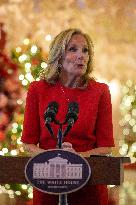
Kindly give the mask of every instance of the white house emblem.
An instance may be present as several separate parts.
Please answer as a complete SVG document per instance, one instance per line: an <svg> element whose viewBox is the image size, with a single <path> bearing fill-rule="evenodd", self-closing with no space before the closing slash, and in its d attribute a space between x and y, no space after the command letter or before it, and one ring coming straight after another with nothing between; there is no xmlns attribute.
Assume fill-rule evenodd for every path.
<svg viewBox="0 0 136 205"><path fill-rule="evenodd" d="M72 164L66 159L62 158L60 154L58 154L58 156L48 160L50 162L40 163L34 163L33 168L33 178L36 179L82 179L82 164Z"/></svg>
<svg viewBox="0 0 136 205"><path fill-rule="evenodd" d="M79 155L72 152L67 151L59 149L54 149L56 150L49 150L43 153L37 155L29 160L25 168L25 175L28 182L34 187L44 192L57 194L64 193L70 193L75 191L81 188L86 184L89 179L91 172L90 166L89 165L87 161Z"/></svg>

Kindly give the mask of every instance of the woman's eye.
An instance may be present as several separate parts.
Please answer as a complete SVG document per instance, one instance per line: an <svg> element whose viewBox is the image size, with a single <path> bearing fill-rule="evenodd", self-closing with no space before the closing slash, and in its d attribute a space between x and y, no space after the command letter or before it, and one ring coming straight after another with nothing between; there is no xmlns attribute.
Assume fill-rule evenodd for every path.
<svg viewBox="0 0 136 205"><path fill-rule="evenodd" d="M73 52L77 50L75 47L70 47L68 50Z"/></svg>
<svg viewBox="0 0 136 205"><path fill-rule="evenodd" d="M83 51L83 52L87 53L85 52L88 52L88 48L84 48Z"/></svg>

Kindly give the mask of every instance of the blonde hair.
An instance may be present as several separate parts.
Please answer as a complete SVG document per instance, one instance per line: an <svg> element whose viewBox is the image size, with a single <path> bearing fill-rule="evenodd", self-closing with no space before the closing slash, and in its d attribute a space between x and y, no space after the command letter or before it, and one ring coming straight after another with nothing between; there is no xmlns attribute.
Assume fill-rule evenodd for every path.
<svg viewBox="0 0 136 205"><path fill-rule="evenodd" d="M76 34L80 34L84 36L87 42L88 46L89 59L86 72L82 77L82 80L85 85L87 83L89 79L95 79L90 77L90 74L93 70L93 54L94 56L93 48L93 44L91 38L86 34L81 31L82 30L76 29L69 29L63 31L56 36L52 42L49 48L49 53L47 63L48 66L42 71L40 75L40 79L43 79L50 83L55 83L58 81L61 67L59 63L59 60L65 55L65 51L70 40L72 36Z"/></svg>

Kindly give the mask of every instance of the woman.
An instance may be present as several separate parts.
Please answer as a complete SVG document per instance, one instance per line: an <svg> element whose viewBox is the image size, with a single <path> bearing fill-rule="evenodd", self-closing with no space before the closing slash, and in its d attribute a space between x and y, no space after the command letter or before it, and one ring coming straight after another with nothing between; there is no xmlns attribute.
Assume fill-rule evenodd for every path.
<svg viewBox="0 0 136 205"><path fill-rule="evenodd" d="M44 124L43 114L49 102L54 101L58 102L59 106L59 110L56 117L58 120L63 121L67 111L68 103L75 100L79 105L79 113L78 120L68 134L64 139L65 143L69 143L72 144L71 152L74 150L79 153L84 157L88 157L91 155L111 154L111 149L114 145L113 139L112 116L110 93L107 84L96 82L93 78L89 77L92 71L93 51L93 47L91 39L88 36L77 29L69 29L64 31L63 31L55 37L50 47L48 62L48 68L42 73L40 81L36 81L30 84L27 97L25 110L24 127L22 137L22 141L24 144L24 149L32 156L48 149L55 148L56 146L56 140L50 136L50 135ZM75 204L82 205L107 205L108 201L106 186L102 185L93 186L87 185L85 187L78 191L68 195L68 199L69 205ZM58 205L58 196L53 196L46 194L34 189L33 202L34 205ZM57 135L57 125L52 126L56 137Z"/></svg>

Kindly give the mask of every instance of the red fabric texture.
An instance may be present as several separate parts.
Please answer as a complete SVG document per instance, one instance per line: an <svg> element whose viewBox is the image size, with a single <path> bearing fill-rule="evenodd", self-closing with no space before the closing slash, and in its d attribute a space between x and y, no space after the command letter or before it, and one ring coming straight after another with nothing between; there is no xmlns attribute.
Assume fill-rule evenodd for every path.
<svg viewBox="0 0 136 205"><path fill-rule="evenodd" d="M78 88L74 89L65 87L59 82L54 85L50 84L43 80L35 81L30 84L29 89L27 95L25 111L22 138L22 142L26 143L35 144L39 144L40 147L44 149L50 149L56 147L56 140L51 137L48 131L45 126L43 115L50 101L55 101L59 103L59 109L56 118L61 121L64 120L67 112L68 104L68 99L78 102L79 106L79 112L78 119L64 140L72 143L74 149L78 152L82 152L90 150L96 147L114 147L113 133L112 118L112 113L111 98L108 86L106 84L97 82L93 80L90 81L85 89L80 89ZM69 194L68 198L69 202L69 205L75 204L82 205L108 205L107 188L105 185L89 186L87 185L75 193ZM34 189L33 201L33 205L57 205L58 201L58 196L53 196L46 194ZM56 137L57 135L58 126L53 124L52 126Z"/></svg>

